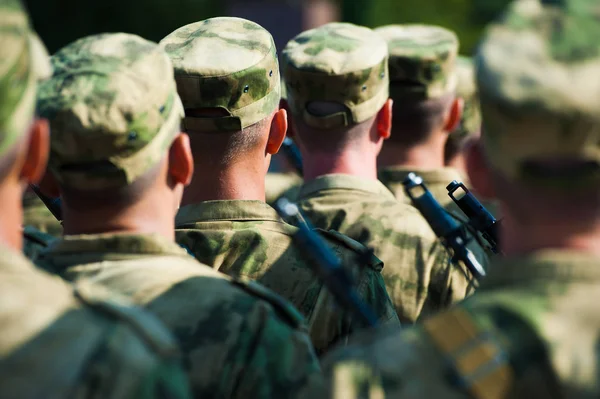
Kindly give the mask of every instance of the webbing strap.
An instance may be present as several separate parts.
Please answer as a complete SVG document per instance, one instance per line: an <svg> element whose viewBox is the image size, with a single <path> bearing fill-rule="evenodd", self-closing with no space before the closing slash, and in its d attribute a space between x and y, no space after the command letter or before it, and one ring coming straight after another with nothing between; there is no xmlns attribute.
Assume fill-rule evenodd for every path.
<svg viewBox="0 0 600 399"><path fill-rule="evenodd" d="M474 397L482 399L493 399L506 397L509 393L514 381L514 374L506 353L496 338L490 333L478 327L470 315L463 309L455 308L430 319L423 323L424 328L436 346L445 356L449 360L457 375L460 385Z"/></svg>

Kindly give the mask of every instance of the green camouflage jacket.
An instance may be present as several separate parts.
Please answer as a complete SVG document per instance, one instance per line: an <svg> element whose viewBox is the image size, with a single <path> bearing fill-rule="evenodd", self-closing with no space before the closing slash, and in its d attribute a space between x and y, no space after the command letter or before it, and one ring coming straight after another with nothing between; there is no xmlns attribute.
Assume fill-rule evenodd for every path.
<svg viewBox="0 0 600 399"><path fill-rule="evenodd" d="M302 183L302 178L293 172L291 173L269 173L266 175L265 182L266 202L269 204L274 204L276 200L282 197L285 197L292 201L296 199L299 189Z"/></svg>
<svg viewBox="0 0 600 399"><path fill-rule="evenodd" d="M260 398L291 397L296 387L307 383L310 379L319 377L320 369L302 318L289 304L268 290L252 282L234 281L204 265L198 263L174 242L156 236L142 235L105 234L97 235L68 236L55 242L40 258L40 263L69 281L89 280L124 295L153 313L174 333L182 349L194 396L206 398Z"/></svg>
<svg viewBox="0 0 600 399"><path fill-rule="evenodd" d="M0 343L0 398L69 398L73 397L136 398L190 398L186 377L179 366L180 359L177 347L167 332L153 317L116 299L105 291L86 284L70 287L61 280L37 270L19 253L0 247L0 323L2 329Z"/></svg>
<svg viewBox="0 0 600 399"><path fill-rule="evenodd" d="M352 238L373 249L376 255L383 260L386 266L382 272L388 292L392 299L401 322L412 324L421 316L437 312L464 298L470 290L470 285L463 270L451 264L448 254L436 237L427 223L415 208L399 203L390 192L380 182L349 175L336 174L322 176L305 184L301 190L298 204L306 217L310 219L315 226L325 229L334 229Z"/></svg>
<svg viewBox="0 0 600 399"><path fill-rule="evenodd" d="M465 397L492 398L591 398L600 396L600 348L597 341L600 328L600 305L594 299L600 296L600 259L578 252L547 250L521 257L494 261L489 274L476 294L451 310L440 314L403 333L381 330L376 333L359 337L353 344L331 355L322 363L328 379L327 389L344 398L404 397L441 398Z"/></svg>
<svg viewBox="0 0 600 399"><path fill-rule="evenodd" d="M462 182L470 189L468 180L455 168L448 167L432 170L422 170L406 167L391 167L382 169L379 173L379 179L395 196L399 201L410 204L410 200L404 191L403 182L409 173L413 172L422 177L427 187L437 201L458 220L462 222L468 221L465 215L449 196L446 188L448 184L454 180ZM468 246L480 263L487 269L489 262L489 258L491 253L487 248L485 243L473 239ZM497 208L487 209L497 215ZM490 207L486 202L483 206Z"/></svg>
<svg viewBox="0 0 600 399"><path fill-rule="evenodd" d="M341 310L312 270L312 266L305 253L294 244L293 237L297 230L294 226L284 223L273 208L260 201L208 201L201 203L182 207L176 219L176 234L178 242L189 249L197 259L228 275L253 279L276 292L291 302L308 319L310 336L318 354L322 354L336 342L345 341L350 334L367 326L345 311ZM354 276L359 295L374 311L380 322L399 324L380 273L384 264L374 256L368 265L358 265L357 258L359 251L365 249L359 243L335 232L323 232L325 238Z"/></svg>
<svg viewBox="0 0 600 399"><path fill-rule="evenodd" d="M40 231L41 232L57 237L61 236L63 232L63 228L59 221L55 218L45 205L37 196L35 193L28 191L24 194L22 203L24 215L23 224L26 226L31 226Z"/></svg>

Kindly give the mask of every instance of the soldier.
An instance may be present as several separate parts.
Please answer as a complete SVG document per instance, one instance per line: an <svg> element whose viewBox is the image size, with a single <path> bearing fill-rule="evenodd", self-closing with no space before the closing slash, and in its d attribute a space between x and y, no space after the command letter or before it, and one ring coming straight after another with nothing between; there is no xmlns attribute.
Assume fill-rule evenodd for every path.
<svg viewBox="0 0 600 399"><path fill-rule="evenodd" d="M22 239L20 228L22 220L21 198L24 186L38 181L46 165L49 138L47 121L34 120L36 73L27 16L17 0L3 0L0 5L0 193L2 204L0 211L0 351L0 398L17 398L109 397L114 398L188 398L189 394L186 379L180 368L177 348L165 329L152 317L115 299L108 299L105 293L86 284L71 288L59 279L37 270L20 254Z"/></svg>
<svg viewBox="0 0 600 399"><path fill-rule="evenodd" d="M349 334L367 326L335 305L335 301L311 269L312 262L292 239L297 229L281 220L275 210L265 203L264 181L271 155L277 152L286 134L287 125L286 110L279 110L280 92L280 79L275 47L271 35L257 23L237 18L214 18L185 26L168 35L161 43L173 60L178 87L185 109L184 127L189 134L195 161L195 172L191 185L186 190L176 221L178 242L190 250L197 259L231 276L242 276L257 280L293 303L308 319L310 335L318 354L323 354L332 344L346 339ZM334 232L323 232L342 260L355 275L360 296L372 307L381 321L399 324L386 290L380 273L382 262L372 255L367 265L358 264L357 257L366 249L356 242Z"/></svg>
<svg viewBox="0 0 600 399"><path fill-rule="evenodd" d="M284 79L287 86L288 107L304 159L305 181L299 195L299 204L305 215L318 227L337 230L374 249L376 255L384 261L383 277L402 323L414 323L420 315L436 312L463 298L467 292L468 282L463 271L451 265L447 254L420 213L411 206L399 203L388 189L377 180L376 159L382 143L390 134L392 105L388 97L387 47L385 41L369 29L346 23L332 23L301 34L288 43L282 54Z"/></svg>
<svg viewBox="0 0 600 399"><path fill-rule="evenodd" d="M393 113L393 131L390 139L383 147L378 159L380 181L393 192L397 199L410 204L410 198L404 194L403 181L412 171L420 175L436 200L461 222L466 222L466 217L448 195L446 187L452 180L465 181L457 169L445 165L445 150L449 137L460 125L463 106L463 100L456 96L457 80L456 61L459 44L455 34L444 28L426 25L391 25L376 29L377 33L387 41L390 54L389 64L390 74L390 96L396 104ZM477 236L470 236L471 240L469 247L482 265L487 267L489 256L486 247Z"/></svg>
<svg viewBox="0 0 600 399"><path fill-rule="evenodd" d="M231 279L197 262L174 242L174 220L184 186L188 184L192 176L193 162L187 135L179 133L183 109L177 93L171 61L158 45L135 36L121 33L96 35L81 39L65 47L53 56L54 76L39 89L38 106L40 114L49 118L52 127L50 168L59 185L62 199L65 236L53 242L37 261L46 268L73 282L89 279L127 297L156 314L175 335L183 351L193 392L196 397L235 398L292 397L295 387L319 376L319 366L302 318L288 303L258 284Z"/></svg>
<svg viewBox="0 0 600 399"><path fill-rule="evenodd" d="M514 2L502 20L489 28L476 58L478 86L483 118L482 147L475 147L469 157L468 168L473 184L483 192L496 193L503 206L502 238L507 258L495 261L478 292L453 309L434 317L404 334L381 331L363 339L324 363L335 397L394 397L556 398L599 397L600 349L598 342L600 327L600 305L594 300L600 296L600 156L599 141L600 123L599 56L600 10L596 1L579 0L551 1L521 1Z"/></svg>

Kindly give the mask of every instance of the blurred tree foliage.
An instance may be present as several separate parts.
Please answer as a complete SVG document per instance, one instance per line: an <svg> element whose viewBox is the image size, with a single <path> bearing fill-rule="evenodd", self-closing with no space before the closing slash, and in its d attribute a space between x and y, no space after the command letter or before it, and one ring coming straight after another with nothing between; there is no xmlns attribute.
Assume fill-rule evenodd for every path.
<svg viewBox="0 0 600 399"><path fill-rule="evenodd" d="M31 15L34 26L51 53L76 39L87 35L104 32L125 32L134 33L151 40L158 41L177 28L186 24L222 14L223 1L207 0L45 0L25 0Z"/></svg>

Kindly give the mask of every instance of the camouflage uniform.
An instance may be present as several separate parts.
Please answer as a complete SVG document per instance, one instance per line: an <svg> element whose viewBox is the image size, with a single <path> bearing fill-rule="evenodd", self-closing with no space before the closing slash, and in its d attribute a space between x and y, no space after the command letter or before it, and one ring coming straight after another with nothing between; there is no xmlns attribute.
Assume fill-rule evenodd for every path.
<svg viewBox="0 0 600 399"><path fill-rule="evenodd" d="M360 340L323 362L329 380L326 397L424 397L526 398L537 397L598 397L600 393L598 332L600 328L600 308L594 299L600 295L600 273L598 256L576 250L548 248L503 259L494 259L493 267L476 294L453 309L427 320L422 325L401 334L384 330ZM598 150L598 81L594 78L600 74L598 43L600 11L595 2L568 0L563 2L517 1L501 20L489 28L477 56L477 77L482 106L484 147L491 166L509 180L570 192L579 185L598 184L600 154ZM594 162L595 167L567 180L560 174L537 173L528 169L528 161L565 158Z"/></svg>
<svg viewBox="0 0 600 399"><path fill-rule="evenodd" d="M182 207L176 217L177 241L188 249L199 260L229 275L248 277L258 281L290 301L308 318L311 339L318 353L322 353L334 343L345 339L351 333L366 326L350 314L335 307L335 302L311 270L311 262L293 240L296 228L283 222L274 209L261 201L230 200L226 201L207 201ZM270 116L279 107L280 89L279 69L273 39L267 31L255 23L237 18L214 18L183 27L166 37L161 43L173 60L178 88L185 108L222 108L232 116L220 118L198 118L187 116L184 121L185 130L191 135L196 134L227 132L244 133L243 129ZM398 323L397 319L380 274L382 263L374 257L368 265L357 265L358 252L365 249L357 243L338 234L323 232L343 261L356 276L358 293L375 311L381 321ZM206 91L219 90L212 96L205 96ZM209 59L201 55L213 54Z"/></svg>
<svg viewBox="0 0 600 399"><path fill-rule="evenodd" d="M136 303L152 311L175 335L184 353L189 378L195 397L230 398L293 396L294 387L319 376L319 366L302 318L291 306L270 291L256 284L233 280L197 262L173 241L159 236L130 233L108 233L68 236L55 241L38 259L38 264L72 282L88 280L131 298ZM129 185L164 161L174 138L178 135L183 109L177 94L172 65L168 57L158 45L129 34L103 34L79 40L62 49L52 57L55 72L52 78L43 84L38 94L38 108L41 115L49 118L52 127L51 168L62 188L72 187L78 190L109 190Z"/></svg>
<svg viewBox="0 0 600 399"><path fill-rule="evenodd" d="M109 299L104 292L86 285L70 287L60 280L37 270L19 253L2 245L0 249L0 365L0 398L64 398L69 397L154 398L189 398L186 379L180 368L177 348L165 329L150 316L115 299ZM36 84L33 51L28 38L30 34L27 17L18 1L4 0L0 6L0 157L6 157L24 137L34 115Z"/></svg>
<svg viewBox="0 0 600 399"><path fill-rule="evenodd" d="M383 277L402 323L414 323L419 316L436 312L465 297L469 286L464 271L451 265L448 255L422 216L411 206L398 203L390 192L378 180L343 174L321 176L304 184L298 198L298 203L303 212L317 227L336 230L374 249L376 255L384 261ZM369 29L342 23L333 23L301 34L290 42L283 51L284 73L290 107L295 117L316 128L323 130L323 134L336 134L328 130L334 127L355 124L374 116L388 99L387 56L386 43ZM313 101L333 101L347 106L349 113L326 116L316 116L309 112L305 105Z"/></svg>
<svg viewBox="0 0 600 399"><path fill-rule="evenodd" d="M459 44L456 35L452 32L440 27L424 25L392 25L377 28L376 32L387 41L390 55L389 61L390 77L390 96L398 107L404 103L417 102L441 97L457 90L458 76L456 72L456 61ZM458 170L450 167L423 169L399 165L383 167L379 172L379 180L393 192L397 199L409 205L410 199L406 196L402 183L409 173L414 172L421 176L435 199L459 220L465 221L466 217L447 194L446 186L453 180L468 183ZM474 238L468 246L481 264L487 266L489 261L487 249Z"/></svg>

